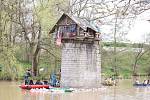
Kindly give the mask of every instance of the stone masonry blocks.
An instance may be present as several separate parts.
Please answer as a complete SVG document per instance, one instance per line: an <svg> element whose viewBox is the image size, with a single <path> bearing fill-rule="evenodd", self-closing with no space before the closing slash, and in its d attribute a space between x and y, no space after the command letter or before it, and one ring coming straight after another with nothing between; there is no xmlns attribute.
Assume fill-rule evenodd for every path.
<svg viewBox="0 0 150 100"><path fill-rule="evenodd" d="M99 45L94 43L89 44L83 43L85 44L77 43L64 43L62 49L62 54L61 71L61 87L65 87L80 88L89 88L98 87L100 86L101 74L101 57Z"/></svg>

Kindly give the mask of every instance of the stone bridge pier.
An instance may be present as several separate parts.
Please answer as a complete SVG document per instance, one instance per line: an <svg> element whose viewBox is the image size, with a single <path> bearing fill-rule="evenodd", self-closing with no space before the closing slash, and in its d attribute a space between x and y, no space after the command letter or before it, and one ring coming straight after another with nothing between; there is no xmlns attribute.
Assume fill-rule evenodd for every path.
<svg viewBox="0 0 150 100"><path fill-rule="evenodd" d="M80 88L87 88L100 87L101 81L101 60L100 47L98 41L96 41L92 43L63 43L62 52L61 72L61 87L65 87Z"/></svg>

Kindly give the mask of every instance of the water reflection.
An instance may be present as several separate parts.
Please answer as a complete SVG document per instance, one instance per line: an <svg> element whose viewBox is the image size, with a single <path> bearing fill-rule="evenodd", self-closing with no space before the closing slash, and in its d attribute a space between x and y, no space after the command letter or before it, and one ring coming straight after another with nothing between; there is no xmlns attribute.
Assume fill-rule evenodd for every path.
<svg viewBox="0 0 150 100"><path fill-rule="evenodd" d="M0 82L0 100L149 100L150 96L150 87L133 87L131 83L133 81L131 80L121 80L119 86L108 87L104 87L99 90L91 91L82 91L70 93L60 93L42 92L32 92L28 90L23 90L18 87L18 84L20 83L14 82Z"/></svg>
<svg viewBox="0 0 150 100"><path fill-rule="evenodd" d="M48 100L46 99L50 100L52 100L47 98L51 98L49 96L51 95L44 93L46 92L30 92L30 90L23 90L22 88L21 92L24 99L25 100Z"/></svg>

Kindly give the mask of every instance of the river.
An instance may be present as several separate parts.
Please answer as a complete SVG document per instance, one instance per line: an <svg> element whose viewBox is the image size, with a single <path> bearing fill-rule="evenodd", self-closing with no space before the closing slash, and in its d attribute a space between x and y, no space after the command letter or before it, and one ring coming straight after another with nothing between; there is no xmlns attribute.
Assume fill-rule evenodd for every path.
<svg viewBox="0 0 150 100"><path fill-rule="evenodd" d="M19 86L20 82L12 82L0 81L0 100L150 100L150 86L148 87L133 87L132 84L131 80L120 80L119 85L120 86L103 87L98 90L87 91L83 91L83 90L78 92L66 93L60 93L42 92L35 92L35 93L28 90L23 90L18 87L18 84Z"/></svg>

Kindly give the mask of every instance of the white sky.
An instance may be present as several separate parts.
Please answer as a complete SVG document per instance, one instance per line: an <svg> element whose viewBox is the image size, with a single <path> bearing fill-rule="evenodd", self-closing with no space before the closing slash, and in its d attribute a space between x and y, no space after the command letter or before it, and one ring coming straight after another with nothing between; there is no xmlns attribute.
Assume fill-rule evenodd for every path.
<svg viewBox="0 0 150 100"><path fill-rule="evenodd" d="M149 20L150 20L150 10L148 11L147 11L138 16L137 18L131 27L131 28L128 33L126 37L127 39L128 40L129 40L133 43L137 43L146 42L146 35L149 34L150 34L150 21L146 21ZM110 34L111 31L112 33L112 27L107 25L105 27L105 25L101 27L102 31L101 29L102 33L106 33ZM114 39L111 37L109 36L111 35L107 36L107 34L104 35L105 40L109 40L111 41ZM130 41L126 41L126 40L123 42L128 42Z"/></svg>
<svg viewBox="0 0 150 100"><path fill-rule="evenodd" d="M146 34L150 33L150 22L142 20L138 20L138 22L137 20L133 28L131 28L131 31L130 29L128 36L127 34L127 38L133 42L144 42L146 37Z"/></svg>
<svg viewBox="0 0 150 100"><path fill-rule="evenodd" d="M146 20L150 20L150 11L148 11L144 13L140 15L139 15L135 22L135 23L129 32L129 34L127 36L128 39L133 42L139 42L137 43L141 42L144 42L146 37L146 34L150 33L150 22Z"/></svg>

